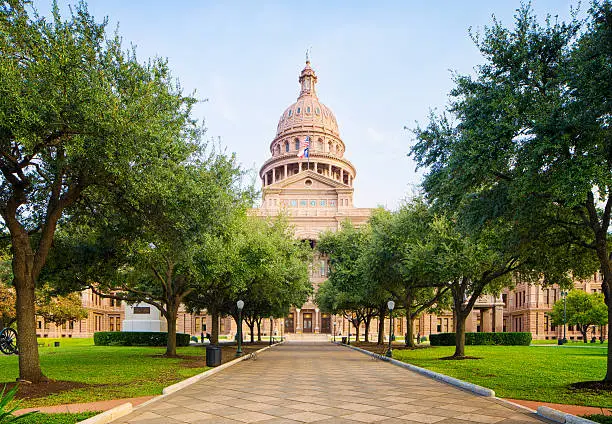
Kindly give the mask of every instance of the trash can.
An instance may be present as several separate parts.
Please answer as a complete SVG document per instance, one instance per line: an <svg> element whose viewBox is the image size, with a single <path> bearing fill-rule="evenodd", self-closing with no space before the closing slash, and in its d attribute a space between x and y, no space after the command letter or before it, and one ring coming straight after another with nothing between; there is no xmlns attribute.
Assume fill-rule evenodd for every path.
<svg viewBox="0 0 612 424"><path fill-rule="evenodd" d="M215 367L221 365L221 348L217 346L212 346L208 345L210 346L206 346L206 366L211 367Z"/></svg>
<svg viewBox="0 0 612 424"><path fill-rule="evenodd" d="M54 342L54 347L60 347L60 343L61 342L58 341Z"/></svg>
<svg viewBox="0 0 612 424"><path fill-rule="evenodd" d="M342 344L347 344L347 338L348 337L344 336L342 338Z"/></svg>

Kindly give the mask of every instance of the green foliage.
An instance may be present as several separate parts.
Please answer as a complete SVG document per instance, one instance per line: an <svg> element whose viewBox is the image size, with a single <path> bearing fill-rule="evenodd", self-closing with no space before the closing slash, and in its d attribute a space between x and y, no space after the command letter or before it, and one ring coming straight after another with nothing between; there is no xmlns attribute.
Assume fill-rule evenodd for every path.
<svg viewBox="0 0 612 424"><path fill-rule="evenodd" d="M69 321L78 321L87 318L88 314L87 310L82 305L81 293L69 293L65 295L53 295L53 292L49 285L44 285L41 289L37 291L36 308L37 315L43 317L46 322L52 322L59 326Z"/></svg>
<svg viewBox="0 0 612 424"><path fill-rule="evenodd" d="M594 414L596 415L584 415L580 417L582 417L595 422L603 424L612 424L612 416L608 415Z"/></svg>
<svg viewBox="0 0 612 424"><path fill-rule="evenodd" d="M465 345L496 345L519 346L529 346L532 339L531 333L525 332L506 332L498 333L479 332L475 333L465 333ZM430 342L431 346L454 346L456 343L456 337L455 333L439 333L430 335Z"/></svg>
<svg viewBox="0 0 612 424"><path fill-rule="evenodd" d="M92 417L101 413L101 411L97 412L64 413L54 413L50 414L42 413L38 413L34 415L30 415L19 421L19 424L74 424Z"/></svg>
<svg viewBox="0 0 612 424"><path fill-rule="evenodd" d="M20 416L14 416L13 414L20 406L19 402L10 407L9 409L8 404L12 402L18 390L18 385L13 386L7 393L6 390L6 384L0 393L0 423L6 423L21 422L29 416L34 415L34 411Z"/></svg>
<svg viewBox="0 0 612 424"><path fill-rule="evenodd" d="M567 325L576 325L583 335L583 340L586 344L587 339L586 334L590 326L602 326L608 324L608 313L606 305L604 301L604 296L600 293L594 293L590 294L578 289L575 289L568 292L565 302L565 316ZM560 299L554 305L552 310L549 314L553 325L564 325L564 300Z"/></svg>
<svg viewBox="0 0 612 424"><path fill-rule="evenodd" d="M94 344L97 346L165 346L168 342L168 332L96 332L94 335ZM176 346L189 346L190 340L190 335L185 333L176 333Z"/></svg>

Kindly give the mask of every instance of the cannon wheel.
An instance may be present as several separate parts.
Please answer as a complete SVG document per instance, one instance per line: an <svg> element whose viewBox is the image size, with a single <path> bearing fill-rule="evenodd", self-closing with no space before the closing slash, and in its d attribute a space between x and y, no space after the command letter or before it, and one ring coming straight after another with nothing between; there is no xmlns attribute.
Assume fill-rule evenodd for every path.
<svg viewBox="0 0 612 424"><path fill-rule="evenodd" d="M8 355L14 354L18 354L17 341L17 332L12 328L4 328L0 333L0 351L5 354Z"/></svg>

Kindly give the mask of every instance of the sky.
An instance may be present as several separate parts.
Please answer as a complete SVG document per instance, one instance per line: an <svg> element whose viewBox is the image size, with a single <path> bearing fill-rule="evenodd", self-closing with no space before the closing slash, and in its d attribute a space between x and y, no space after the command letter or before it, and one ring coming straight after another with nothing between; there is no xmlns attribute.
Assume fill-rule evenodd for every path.
<svg viewBox="0 0 612 424"><path fill-rule="evenodd" d="M219 141L230 151L235 152L243 167L257 172L265 160L270 157L269 144L275 137L278 120L285 109L296 100L299 92L298 76L304 65L306 49L311 49L311 64L318 77L317 92L319 99L335 113L346 149L345 155L356 167L354 203L359 207L384 206L393 210L406 198L417 192L423 172L407 154L415 140L411 131L418 124L425 126L431 110L442 111L448 101L448 93L452 87L452 73L469 74L483 60L468 34L469 27L477 32L492 23L492 14L507 27L513 25L513 17L520 4L518 0L359 1L225 1L89 0L89 10L98 21L108 16L110 30L117 28L126 46L134 44L140 61L154 56L168 58L170 67L186 93L194 92L201 101L194 110L194 116L205 121L208 137ZM574 0L531 0L537 16L543 19L547 13L568 21ZM47 14L51 2L37 0L36 6L42 14ZM58 0L65 11L69 3ZM589 7L585 2L581 7L582 13Z"/></svg>

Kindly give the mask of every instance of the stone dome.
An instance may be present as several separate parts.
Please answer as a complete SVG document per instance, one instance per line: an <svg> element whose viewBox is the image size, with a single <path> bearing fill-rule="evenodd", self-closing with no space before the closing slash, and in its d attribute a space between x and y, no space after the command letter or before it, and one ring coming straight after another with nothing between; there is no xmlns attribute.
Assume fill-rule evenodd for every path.
<svg viewBox="0 0 612 424"><path fill-rule="evenodd" d="M277 138L295 130L312 129L335 135L339 138L339 131L336 119L332 111L326 106L318 100L315 89L317 78L314 71L310 66L310 62L308 60L305 67L302 71L299 80L301 87L300 94L296 102L287 108L281 116L277 128Z"/></svg>

